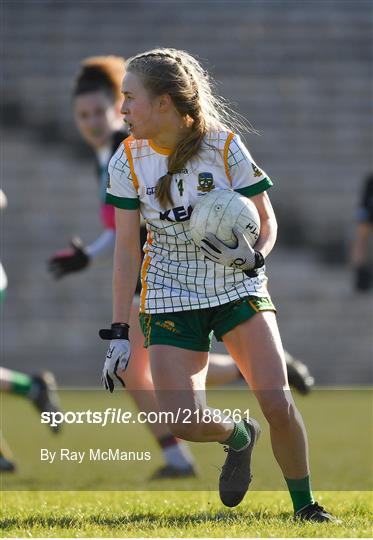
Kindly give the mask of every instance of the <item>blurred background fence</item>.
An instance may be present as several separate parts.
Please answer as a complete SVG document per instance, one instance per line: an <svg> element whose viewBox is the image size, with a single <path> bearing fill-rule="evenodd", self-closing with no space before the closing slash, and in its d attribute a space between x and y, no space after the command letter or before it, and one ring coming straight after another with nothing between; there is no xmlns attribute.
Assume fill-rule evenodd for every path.
<svg viewBox="0 0 373 540"><path fill-rule="evenodd" d="M9 277L9 292L3 312L3 365L33 371L48 367L54 370L62 384L97 384L105 345L98 342L96 330L111 318L111 261L104 261L86 272L56 284L47 276L45 261L56 248L63 247L74 232L89 242L99 233L98 205L93 166L74 128L71 107L72 82L81 59L88 55L115 54L127 57L157 45L184 48L199 57L218 82L218 91L234 103L237 110L250 120L261 136L246 134L246 141L255 159L276 183L270 194L280 223L278 246L270 262L271 291L279 308L279 320L286 348L308 361L320 384L368 383L371 379L372 337L371 297L353 294L347 262L361 181L372 168L372 5L369 0L331 0L163 1L30 1L2 0L2 183L10 202L2 221L2 259Z"/></svg>

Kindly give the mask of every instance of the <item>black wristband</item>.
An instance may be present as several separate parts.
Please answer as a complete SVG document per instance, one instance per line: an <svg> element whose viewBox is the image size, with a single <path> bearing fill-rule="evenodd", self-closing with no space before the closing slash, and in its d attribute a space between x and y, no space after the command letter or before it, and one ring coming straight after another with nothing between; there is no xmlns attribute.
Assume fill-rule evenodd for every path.
<svg viewBox="0 0 373 540"><path fill-rule="evenodd" d="M122 339L129 340L129 325L126 323L112 323L110 329L102 329L99 331L99 335L103 340Z"/></svg>
<svg viewBox="0 0 373 540"><path fill-rule="evenodd" d="M112 339L128 339L129 329L129 325L126 323L112 323L111 326L112 335Z"/></svg>

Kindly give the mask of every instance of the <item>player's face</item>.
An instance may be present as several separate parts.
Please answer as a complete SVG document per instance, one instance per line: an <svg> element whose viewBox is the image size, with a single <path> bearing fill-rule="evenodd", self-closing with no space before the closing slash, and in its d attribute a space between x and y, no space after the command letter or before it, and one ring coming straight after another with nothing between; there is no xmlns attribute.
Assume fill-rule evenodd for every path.
<svg viewBox="0 0 373 540"><path fill-rule="evenodd" d="M127 72L124 78L122 86L123 100L121 111L124 120L132 136L137 139L152 139L159 133L161 119L159 113L159 99L152 99L147 90L144 86L139 76L134 73Z"/></svg>
<svg viewBox="0 0 373 540"><path fill-rule="evenodd" d="M81 135L88 144L95 148L99 148L110 143L112 133L118 127L118 109L106 93L101 91L97 91L77 96L74 101L74 113L76 124Z"/></svg>

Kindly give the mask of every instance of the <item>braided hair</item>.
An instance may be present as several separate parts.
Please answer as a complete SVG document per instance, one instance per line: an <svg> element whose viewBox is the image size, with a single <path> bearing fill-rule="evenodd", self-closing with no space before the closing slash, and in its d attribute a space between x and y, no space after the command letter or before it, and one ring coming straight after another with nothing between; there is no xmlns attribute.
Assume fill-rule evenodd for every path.
<svg viewBox="0 0 373 540"><path fill-rule="evenodd" d="M185 164L197 153L208 130L221 130L234 128L231 121L232 112L222 99L213 94L211 78L198 61L187 52L170 48L158 48L138 55L129 59L126 64L126 70L139 75L146 89L153 98L168 93L178 113L185 119L190 121L191 129L187 136L182 139L168 157L168 173L158 179L155 195L162 207L172 206L171 185L172 175L184 168ZM238 119L237 115L233 114L234 123L237 128Z"/></svg>

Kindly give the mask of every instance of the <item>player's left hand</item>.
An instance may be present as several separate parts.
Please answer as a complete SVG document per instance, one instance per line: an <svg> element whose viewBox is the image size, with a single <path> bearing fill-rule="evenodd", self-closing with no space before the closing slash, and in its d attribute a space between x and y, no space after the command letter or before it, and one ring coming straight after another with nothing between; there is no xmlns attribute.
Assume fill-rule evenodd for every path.
<svg viewBox="0 0 373 540"><path fill-rule="evenodd" d="M236 228L233 228L233 232L237 240L237 246L232 248L228 246L211 233L207 234L205 238L201 242L201 250L206 258L216 263L233 268L239 269L246 273L250 277L257 275L256 270L264 265L264 259L261 253L253 249L246 238L243 233Z"/></svg>
<svg viewBox="0 0 373 540"><path fill-rule="evenodd" d="M123 379L120 375L119 370L125 371L127 369L131 354L131 349L128 334L129 328L128 324L120 323L113 323L110 329L101 329L99 332L100 337L105 340L110 340L110 344L106 356L102 376L102 382L106 390L108 390L112 393L115 387L115 383L120 382L123 387L125 387L125 383Z"/></svg>

